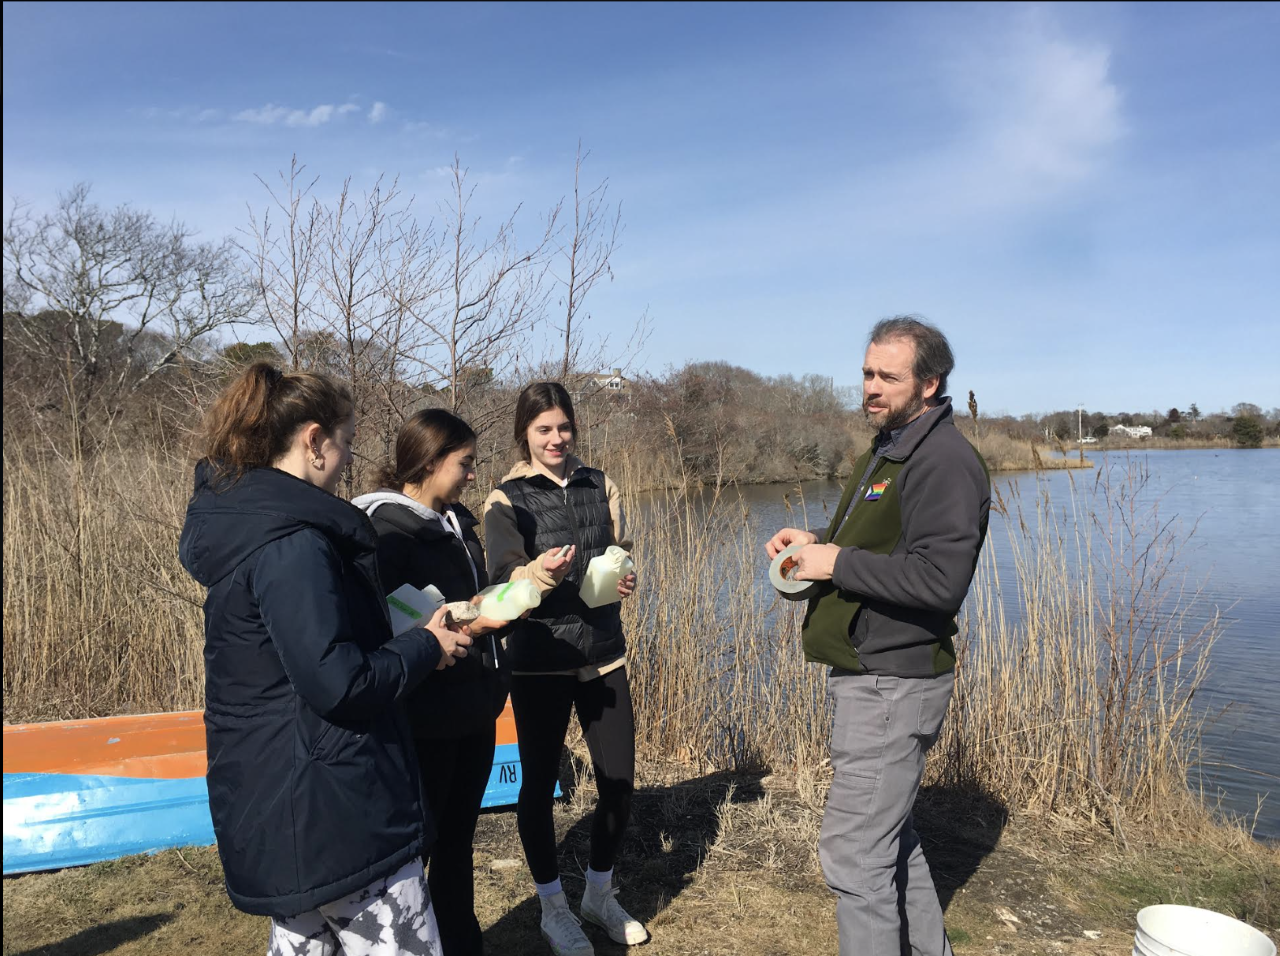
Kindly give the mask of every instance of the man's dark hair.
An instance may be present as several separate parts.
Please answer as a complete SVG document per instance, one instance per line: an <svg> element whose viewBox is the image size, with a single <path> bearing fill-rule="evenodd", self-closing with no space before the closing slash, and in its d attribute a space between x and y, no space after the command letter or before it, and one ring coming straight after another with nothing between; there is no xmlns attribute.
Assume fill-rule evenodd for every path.
<svg viewBox="0 0 1280 956"><path fill-rule="evenodd" d="M916 316L901 315L880 320L873 328L868 339L869 344L879 344L896 339L908 339L914 346L913 377L920 383L935 375L939 381L935 399L946 394L949 373L954 369L954 357L947 338L939 329Z"/></svg>

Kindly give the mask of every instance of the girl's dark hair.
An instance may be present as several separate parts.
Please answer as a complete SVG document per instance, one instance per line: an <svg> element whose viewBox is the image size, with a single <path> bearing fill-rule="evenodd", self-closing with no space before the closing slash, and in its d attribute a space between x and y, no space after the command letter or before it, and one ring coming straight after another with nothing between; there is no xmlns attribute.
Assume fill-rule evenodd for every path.
<svg viewBox="0 0 1280 956"><path fill-rule="evenodd" d="M346 386L322 374L303 372L284 373L267 362L259 362L250 366L221 393L204 420L202 432L204 455L223 473L238 477L251 469L269 466L287 452L289 444L300 428L311 422L317 423L327 435L332 435L339 424L354 416L354 403Z"/></svg>
<svg viewBox="0 0 1280 956"><path fill-rule="evenodd" d="M514 427L514 438L526 462L531 458L527 435L528 429L534 420L544 412L557 408L564 413L568 419L573 439L577 441L577 431L575 415L569 394L562 384L555 382L538 382L528 386L520 393L516 407Z"/></svg>
<svg viewBox="0 0 1280 956"><path fill-rule="evenodd" d="M379 473L379 486L401 492L407 484L419 485L434 472L444 458L459 449L476 443L476 434L464 420L442 409L423 409L413 414L402 425L397 435L394 461L383 466Z"/></svg>

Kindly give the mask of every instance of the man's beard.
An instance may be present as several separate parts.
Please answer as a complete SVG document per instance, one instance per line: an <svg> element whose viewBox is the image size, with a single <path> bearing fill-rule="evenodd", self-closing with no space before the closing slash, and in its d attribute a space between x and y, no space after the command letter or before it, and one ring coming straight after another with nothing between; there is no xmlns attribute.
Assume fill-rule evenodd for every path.
<svg viewBox="0 0 1280 956"><path fill-rule="evenodd" d="M923 386L917 386L910 400L901 409L889 411L882 422L877 422L875 417L867 409L864 401L864 413L869 423L880 430L888 432L905 425L922 411L926 404L923 394Z"/></svg>

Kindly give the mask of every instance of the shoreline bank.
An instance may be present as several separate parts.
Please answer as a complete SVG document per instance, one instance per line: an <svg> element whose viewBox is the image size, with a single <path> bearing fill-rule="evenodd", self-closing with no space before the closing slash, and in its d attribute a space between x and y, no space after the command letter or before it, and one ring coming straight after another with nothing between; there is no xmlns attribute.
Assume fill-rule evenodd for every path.
<svg viewBox="0 0 1280 956"><path fill-rule="evenodd" d="M1280 852L1242 843L1231 829L1131 833L1127 852L1103 832L1065 821L1009 816L1003 807L979 795L950 793L925 785L915 815L946 914L947 928L956 953L1014 956L1060 952L1096 956L1128 956L1138 908L1160 902L1203 906L1243 918L1276 937L1280 923L1274 887L1280 886ZM836 951L835 899L822 880L816 850L826 782L750 773L693 773L689 767L643 767L617 877L624 903L654 934L644 951L655 956L765 956ZM4 953L57 952L62 956L180 951L197 955L261 949L268 921L235 911L227 900L215 848L202 847L5 880ZM516 830L514 808L483 813L476 833L476 908L489 952L520 952L537 950L538 908ZM572 899L581 892L595 790L580 745L572 751L561 780L567 796L556 803L555 818L564 881ZM628 952L594 931L591 938L602 956Z"/></svg>

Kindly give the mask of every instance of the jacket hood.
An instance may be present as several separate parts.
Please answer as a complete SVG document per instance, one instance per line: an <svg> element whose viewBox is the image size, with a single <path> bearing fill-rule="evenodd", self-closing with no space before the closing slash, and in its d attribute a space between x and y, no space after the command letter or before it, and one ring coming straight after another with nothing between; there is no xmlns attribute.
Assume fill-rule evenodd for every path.
<svg viewBox="0 0 1280 956"><path fill-rule="evenodd" d="M234 571L248 557L267 544L309 527L323 532L341 554L353 560L376 549L376 535L366 515L346 501L300 479L274 468L252 469L236 480L218 475L206 459L196 465L194 494L189 502L178 551L182 565L202 586L210 587Z"/></svg>
<svg viewBox="0 0 1280 956"><path fill-rule="evenodd" d="M409 510L426 521L438 523L444 520L443 515L405 494L387 489L381 489L375 492L358 496L352 499L351 504L371 516L382 506L388 504L396 504Z"/></svg>
<svg viewBox="0 0 1280 956"><path fill-rule="evenodd" d="M455 503L445 506L453 519L422 504L408 495L385 489L358 496L351 503L371 517L378 512L381 519L408 532L446 535L454 533L445 526L456 523L460 532L476 526L480 523L471 512L460 504ZM399 507L383 508L387 505L394 505Z"/></svg>
<svg viewBox="0 0 1280 956"><path fill-rule="evenodd" d="M517 479L526 479L541 475L545 476L528 461L521 460L515 463L502 480L504 482ZM566 475L570 477L578 470L585 466L584 462L573 455L568 455L566 459Z"/></svg>

